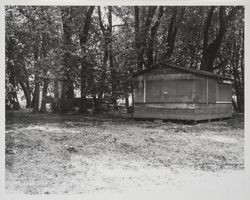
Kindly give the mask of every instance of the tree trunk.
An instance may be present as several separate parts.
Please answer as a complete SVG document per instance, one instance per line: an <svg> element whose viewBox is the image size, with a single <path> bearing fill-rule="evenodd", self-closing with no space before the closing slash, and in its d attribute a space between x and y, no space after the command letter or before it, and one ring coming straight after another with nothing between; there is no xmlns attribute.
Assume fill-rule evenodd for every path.
<svg viewBox="0 0 250 200"><path fill-rule="evenodd" d="M71 40L72 34L72 29L71 25L72 21L71 8L67 6L62 8L61 8L63 27L63 40L64 56L63 60L64 66L64 77L62 81L62 91L61 100L60 113L64 113L69 111L71 108L67 107L70 106L64 103L70 99L74 98L74 87L72 77L71 78L70 73L72 66L72 57L70 52L72 51L72 38Z"/></svg>
<svg viewBox="0 0 250 200"><path fill-rule="evenodd" d="M82 61L81 68L81 91L80 89L81 93L81 101L79 111L79 113L85 114L88 113L87 108L86 96L87 94L87 72L84 70L86 70L85 61Z"/></svg>
<svg viewBox="0 0 250 200"><path fill-rule="evenodd" d="M140 38L141 40L140 35L140 11L139 6L134 6L135 18L135 47L137 55L137 71L141 71L142 69L142 64L144 64L140 61L142 60L141 55L141 45Z"/></svg>
<svg viewBox="0 0 250 200"><path fill-rule="evenodd" d="M81 59L81 70L80 74L81 82L81 101L80 106L79 113L87 113L87 103L86 101L87 89L88 73L91 73L88 71L89 65L87 62L86 49L86 45L88 38L91 22L93 12L95 7L94 6L90 6L88 9L85 20L83 31L79 33L80 43L81 48L81 52L83 56Z"/></svg>
<svg viewBox="0 0 250 200"><path fill-rule="evenodd" d="M129 106L129 100L128 95L125 95L125 105L127 109Z"/></svg>
<svg viewBox="0 0 250 200"><path fill-rule="evenodd" d="M30 93L24 82L20 81L19 82L19 83L24 93L24 94L26 101L26 108L31 108L31 98Z"/></svg>
<svg viewBox="0 0 250 200"><path fill-rule="evenodd" d="M112 6L108 6L108 24L109 22L108 29L109 47L109 60L111 76L111 88L112 94L111 99L114 106L114 109L117 110L118 108L117 101L117 97L116 80L116 72L113 61L113 55L112 38Z"/></svg>
<svg viewBox="0 0 250 200"><path fill-rule="evenodd" d="M109 57L108 44L109 46L109 40L107 31L103 24L101 14L101 10L99 5L98 8L98 12L99 24L104 37L104 46L103 44L104 52L102 67L101 72L100 89L99 87L100 92L98 93L103 94L104 92L106 87L106 83L105 82L107 78L107 72L106 74L107 68L107 64Z"/></svg>
<svg viewBox="0 0 250 200"><path fill-rule="evenodd" d="M207 16L206 22L204 27L203 40L203 50L205 50L207 48L209 35L209 31L212 21L215 8L215 6L211 6L209 12Z"/></svg>
<svg viewBox="0 0 250 200"><path fill-rule="evenodd" d="M244 113L244 91L241 89L239 92L238 98L239 97L238 105L239 111L240 113Z"/></svg>
<svg viewBox="0 0 250 200"><path fill-rule="evenodd" d="M12 87L11 96L12 96L10 100L13 106L14 111L15 110L18 110L20 107L20 105L18 101L16 89L17 85L18 85L17 78L18 77L16 72L15 65L14 63L10 62L8 62L7 65L7 72L5 73L9 73L9 82L13 88ZM7 46L6 47L6 55L9 61L12 60L14 60L14 50L16 43L14 38L10 37L9 40L6 41Z"/></svg>
<svg viewBox="0 0 250 200"><path fill-rule="evenodd" d="M28 108L31 108L31 90L29 80L25 80L25 84L27 89L28 94L30 103ZM27 106L26 105L26 107L27 107Z"/></svg>
<svg viewBox="0 0 250 200"><path fill-rule="evenodd" d="M244 66L244 33L243 31L241 35L242 39L241 43L242 49L242 51L241 49L239 53L240 55L240 66L241 72L240 70L241 76L241 91L240 89L241 93L240 91L241 97L241 105L238 107L240 107L240 111L243 112L244 112L245 109L244 104L245 106L244 95L245 97L244 92L244 87L245 83L244 85L245 82L244 77L245 79L244 74L245 73Z"/></svg>
<svg viewBox="0 0 250 200"><path fill-rule="evenodd" d="M239 83L236 83L234 87L235 87L236 92L237 104L237 112L243 113L244 111L244 91L240 88Z"/></svg>
<svg viewBox="0 0 250 200"><path fill-rule="evenodd" d="M241 49L239 45L238 45L236 41L235 40L232 47L234 50L234 52L232 56L233 68L234 86L234 87L236 94L237 102L236 104L237 110L235 111L240 112L244 112L244 84L242 84L243 79L241 78L239 69L241 66L239 65L243 64L241 59L239 58L241 57L240 53L240 49ZM244 73L243 71L242 73Z"/></svg>
<svg viewBox="0 0 250 200"><path fill-rule="evenodd" d="M93 95L94 107L94 113L97 114L101 112L101 101L100 97L96 98L96 95Z"/></svg>
<svg viewBox="0 0 250 200"><path fill-rule="evenodd" d="M60 108L59 110L59 84L58 80L54 80L54 92L53 90L54 96L52 106L52 112L55 113L59 112Z"/></svg>
<svg viewBox="0 0 250 200"><path fill-rule="evenodd" d="M131 92L132 96L132 110L134 110L134 88L132 88L132 94Z"/></svg>
<svg viewBox="0 0 250 200"><path fill-rule="evenodd" d="M39 104L40 94L40 90L39 77L36 71L35 72L35 89L33 95L32 105L33 111L34 113L38 113L39 111ZM39 47L37 43L34 47L34 55L35 64L34 66L36 70L39 67L37 66L39 51Z"/></svg>
<svg viewBox="0 0 250 200"><path fill-rule="evenodd" d="M238 68L237 70L238 65L235 65L234 70L234 86L236 94L237 102L237 111L240 112L244 112L244 89L245 88L241 87L241 82L239 73ZM235 62L238 63L238 61Z"/></svg>
<svg viewBox="0 0 250 200"><path fill-rule="evenodd" d="M169 60L171 57L174 49L176 38L180 24L182 20L185 13L185 8L181 8L178 15L178 8L176 7L173 8L173 13L168 27L168 31L167 38L165 37L164 36L163 43L167 42L166 49L166 50L160 57L161 60Z"/></svg>
<svg viewBox="0 0 250 200"><path fill-rule="evenodd" d="M33 98L33 111L34 113L38 113L39 111L39 105L40 93L40 89L38 77L39 76L35 75L35 88Z"/></svg>
<svg viewBox="0 0 250 200"><path fill-rule="evenodd" d="M236 13L237 9L241 8L237 6L232 9L226 17L225 11L225 7L224 6L220 6L219 11L219 22L220 24L219 31L215 39L209 45L207 44L208 38L208 33L209 27L207 27L211 25L211 23L213 12L213 7L211 7L210 11L207 18L206 23L207 23L205 27L204 33L203 52L201 67L201 70L205 70L208 71L213 72L214 69L213 64L217 56L217 53L220 47L227 29L228 23L234 16Z"/></svg>
<svg viewBox="0 0 250 200"><path fill-rule="evenodd" d="M238 110L238 109L236 104L233 98L232 100L232 104L235 112L236 111Z"/></svg>
<svg viewBox="0 0 250 200"><path fill-rule="evenodd" d="M141 71L143 69L144 59L144 53L147 46L147 37L151 23L152 23L153 17L156 10L157 6L148 6L147 9L147 16L145 21L143 24L143 17L145 16L142 16L142 25L140 29L140 10L138 6L134 6L135 16L135 45L137 53L137 71Z"/></svg>
<svg viewBox="0 0 250 200"><path fill-rule="evenodd" d="M48 101L46 101L48 86L48 80L46 79L45 78L44 82L42 94L42 100L41 104L40 113L46 113L47 112L46 107L46 102Z"/></svg>
<svg viewBox="0 0 250 200"><path fill-rule="evenodd" d="M147 67L149 67L154 63L154 59L153 55L155 39L159 25L160 25L160 21L163 15L163 7L161 6L160 5L157 17L157 21L155 23L151 28L150 37L148 39L147 56Z"/></svg>

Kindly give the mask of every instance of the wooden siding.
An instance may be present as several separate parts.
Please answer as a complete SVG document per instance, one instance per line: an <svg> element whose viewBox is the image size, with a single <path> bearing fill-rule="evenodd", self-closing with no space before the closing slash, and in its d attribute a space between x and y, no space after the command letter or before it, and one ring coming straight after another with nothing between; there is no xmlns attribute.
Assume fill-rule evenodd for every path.
<svg viewBox="0 0 250 200"><path fill-rule="evenodd" d="M147 103L151 102L174 102L178 103L183 102L193 102L195 97L195 92L194 81L192 80L156 80L152 81L147 81L146 90L146 101Z"/></svg>
<svg viewBox="0 0 250 200"><path fill-rule="evenodd" d="M158 104L154 103L135 103L134 107L137 108L159 108L176 109L195 109L195 104L193 103L156 103Z"/></svg>
<svg viewBox="0 0 250 200"><path fill-rule="evenodd" d="M185 120L201 120L221 118L228 118L232 116L232 110L231 97L232 85L216 81L216 79L183 72L176 69L168 68L163 69L159 68L147 73L137 76L135 80L134 111L134 118L174 119Z"/></svg>
<svg viewBox="0 0 250 200"><path fill-rule="evenodd" d="M208 104L180 103L162 103L160 104L136 103L134 109L134 117L137 118L147 118L164 119L168 119L191 120L197 120L195 121L201 120L221 118L227 118L232 117L232 108L231 104L227 103L223 104L210 104L206 105Z"/></svg>
<svg viewBox="0 0 250 200"><path fill-rule="evenodd" d="M217 99L217 91L216 93L217 87L217 81L213 79L205 78L198 78L196 81L196 89L195 102L200 103L216 103Z"/></svg>
<svg viewBox="0 0 250 200"><path fill-rule="evenodd" d="M195 111L196 114L223 114L230 115L231 117L232 113L232 105L229 103L225 103L217 104L219 103L216 103L212 104L207 104L209 105L203 104L196 104Z"/></svg>
<svg viewBox="0 0 250 200"><path fill-rule="evenodd" d="M134 109L134 117L137 118L146 118L165 119L178 119L187 120L193 117L195 114L194 104L176 103L151 104L145 103L147 104L142 104L136 103Z"/></svg>
<svg viewBox="0 0 250 200"><path fill-rule="evenodd" d="M203 104L196 104L195 112L196 120L217 119L220 118L228 118L232 117L232 104L230 103L225 103L217 104L219 103L214 103L212 104L207 104L209 105Z"/></svg>
<svg viewBox="0 0 250 200"><path fill-rule="evenodd" d="M218 97L217 102L231 102L232 100L232 86L228 84L219 83L221 84L218 84Z"/></svg>
<svg viewBox="0 0 250 200"><path fill-rule="evenodd" d="M208 97L208 103L216 103L217 99L216 92L217 81L216 80L207 78L208 82L208 95L207 93Z"/></svg>

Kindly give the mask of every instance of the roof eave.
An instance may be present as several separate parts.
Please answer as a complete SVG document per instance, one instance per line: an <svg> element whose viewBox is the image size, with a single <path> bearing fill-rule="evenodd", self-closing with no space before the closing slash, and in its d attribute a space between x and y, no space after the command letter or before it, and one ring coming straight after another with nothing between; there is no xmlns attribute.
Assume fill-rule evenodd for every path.
<svg viewBox="0 0 250 200"><path fill-rule="evenodd" d="M170 67L179 69L180 70L181 70L198 75L214 78L220 79L233 81L234 80L230 78L225 76L214 74L213 73L199 70L190 69L179 66L178 66L171 64L168 63L168 64L161 62L158 63L153 65L151 65L153 66L149 68L141 71L133 75L133 77L135 77L141 75L142 75L153 70L158 66L161 65Z"/></svg>

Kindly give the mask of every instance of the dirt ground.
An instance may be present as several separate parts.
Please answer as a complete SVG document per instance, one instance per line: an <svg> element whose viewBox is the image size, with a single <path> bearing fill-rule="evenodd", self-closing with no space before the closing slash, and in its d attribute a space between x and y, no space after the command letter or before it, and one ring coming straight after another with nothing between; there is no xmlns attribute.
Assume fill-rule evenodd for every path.
<svg viewBox="0 0 250 200"><path fill-rule="evenodd" d="M112 191L122 193L132 190L154 190L155 187L167 185L171 188L180 188L193 178L206 177L219 177L227 173L244 171L244 119L242 114L227 120L200 123L196 125L184 124L180 122L165 122L161 124L148 121L138 121L105 115L96 115L82 116L78 115L34 114L18 111L20 112L7 112L6 117L6 132L5 139L6 143L5 182L6 193L39 194L93 194L100 192Z"/></svg>

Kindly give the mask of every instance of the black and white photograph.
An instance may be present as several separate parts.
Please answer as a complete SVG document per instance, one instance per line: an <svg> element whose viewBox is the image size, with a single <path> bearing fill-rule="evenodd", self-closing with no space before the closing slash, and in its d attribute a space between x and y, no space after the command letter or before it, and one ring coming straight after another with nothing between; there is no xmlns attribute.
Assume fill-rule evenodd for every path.
<svg viewBox="0 0 250 200"><path fill-rule="evenodd" d="M120 4L63 4L59 1L54 4L22 4L20 0L19 4L4 4L4 26L3 30L4 48L5 111L4 144L4 195L25 195L33 197L40 195L46 197L54 195L79 195L83 197L106 199L217 199L224 200L231 199L244 200L250 198L246 196L245 141L245 36L245 5L239 4L174 5L166 3L138 5L131 2Z"/></svg>

